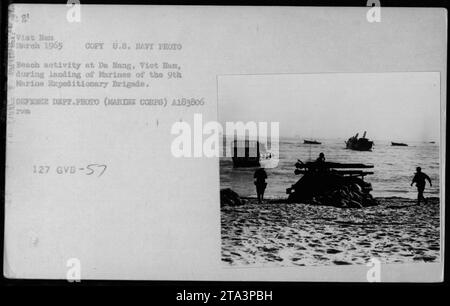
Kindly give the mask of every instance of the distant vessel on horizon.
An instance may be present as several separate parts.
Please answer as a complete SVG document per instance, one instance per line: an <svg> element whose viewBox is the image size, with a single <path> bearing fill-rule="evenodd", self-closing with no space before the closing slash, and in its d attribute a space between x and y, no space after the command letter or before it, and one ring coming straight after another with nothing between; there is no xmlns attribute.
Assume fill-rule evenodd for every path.
<svg viewBox="0 0 450 306"><path fill-rule="evenodd" d="M369 151L371 150L374 143L368 139L366 137L366 131L364 131L363 137L359 138L358 137L359 133L358 133L354 136L350 137L345 143L346 143L346 148L348 149L360 151Z"/></svg>
<svg viewBox="0 0 450 306"><path fill-rule="evenodd" d="M409 145L405 143L391 142L391 146L407 146Z"/></svg>
<svg viewBox="0 0 450 306"><path fill-rule="evenodd" d="M304 143L305 144L315 144L319 145L322 144L322 143L315 140L306 140L305 138Z"/></svg>

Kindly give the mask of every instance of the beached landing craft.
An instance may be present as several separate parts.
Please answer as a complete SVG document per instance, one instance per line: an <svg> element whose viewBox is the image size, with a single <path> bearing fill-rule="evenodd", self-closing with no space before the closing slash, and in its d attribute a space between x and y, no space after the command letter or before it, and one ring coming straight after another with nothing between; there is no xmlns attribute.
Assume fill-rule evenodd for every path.
<svg viewBox="0 0 450 306"><path fill-rule="evenodd" d="M296 183L286 190L288 197L288 201L296 203L307 202L317 205L324 205L345 208L361 208L378 204L369 192L372 190L371 184L364 181L364 177L374 172L361 170L359 169L373 168L373 165L353 163L312 162L303 163L299 160L295 165L295 174L304 174Z"/></svg>
<svg viewBox="0 0 450 306"><path fill-rule="evenodd" d="M233 167L260 167L260 145L258 141L242 140L238 140L234 139L232 146L233 157L232 155Z"/></svg>
<svg viewBox="0 0 450 306"><path fill-rule="evenodd" d="M403 143L391 142L391 146L408 146L408 144Z"/></svg>
<svg viewBox="0 0 450 306"><path fill-rule="evenodd" d="M233 167L271 167L271 162L276 161L272 153L266 150L264 145L258 141L250 140L239 140L235 139L232 143L232 155Z"/></svg>
<svg viewBox="0 0 450 306"><path fill-rule="evenodd" d="M358 137L359 133L358 133L354 136L350 137L345 143L346 143L346 148L348 149L362 151L369 151L371 150L374 143L365 137L366 135L366 130L363 135L363 137L359 138Z"/></svg>

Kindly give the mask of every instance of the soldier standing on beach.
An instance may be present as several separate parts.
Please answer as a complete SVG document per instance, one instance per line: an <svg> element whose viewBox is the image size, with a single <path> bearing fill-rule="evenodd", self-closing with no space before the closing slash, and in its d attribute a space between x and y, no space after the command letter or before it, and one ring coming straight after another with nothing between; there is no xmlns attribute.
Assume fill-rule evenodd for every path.
<svg viewBox="0 0 450 306"><path fill-rule="evenodd" d="M258 203L261 204L264 198L264 192L267 185L268 184L264 181L267 179L267 174L264 168L260 168L255 171L254 176L254 183L256 187L257 195L258 199Z"/></svg>
<svg viewBox="0 0 450 306"><path fill-rule="evenodd" d="M316 163L317 171L321 172L325 172L326 171L325 164L325 156L323 152L321 152L316 160Z"/></svg>
<svg viewBox="0 0 450 306"><path fill-rule="evenodd" d="M322 151L319 155L319 156L316 160L317 163L325 163L325 156L323 152Z"/></svg>
<svg viewBox="0 0 450 306"><path fill-rule="evenodd" d="M426 179L429 183L431 188L432 184L430 177L426 174L422 172L421 171L421 167L417 167L415 175L411 183L411 187L415 182L418 192L417 204L420 205L421 200L425 200L424 201L426 205L427 201L423 194L425 187L426 183Z"/></svg>

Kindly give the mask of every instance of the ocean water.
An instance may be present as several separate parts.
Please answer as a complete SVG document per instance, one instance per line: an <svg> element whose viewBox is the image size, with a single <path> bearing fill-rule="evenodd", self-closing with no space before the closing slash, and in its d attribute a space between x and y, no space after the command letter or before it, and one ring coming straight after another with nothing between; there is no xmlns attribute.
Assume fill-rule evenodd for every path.
<svg viewBox="0 0 450 306"><path fill-rule="evenodd" d="M365 181L370 182L373 188L372 195L376 197L388 197L395 196L409 198L417 198L417 188L409 186L417 166L421 167L423 172L430 176L433 186L429 187L428 182L425 191L425 197L439 196L439 145L426 142L408 142L408 147L391 146L390 141L380 141L374 140L375 144L372 151L362 152L345 149L344 139L320 140L322 145L311 145L303 144L303 139L284 139L280 140L279 161L277 168L266 169L268 176L267 181L268 185L265 194L265 198L287 198L286 189L292 186L302 175L294 175L295 165L297 158L304 162L316 159L320 152L324 152L327 162L365 163L374 165L374 169L365 169L369 171L374 171L374 175L366 175ZM232 159L224 157L220 159L220 172L221 188L231 188L241 196L256 196L256 191L253 182L253 174L256 168L233 168Z"/></svg>

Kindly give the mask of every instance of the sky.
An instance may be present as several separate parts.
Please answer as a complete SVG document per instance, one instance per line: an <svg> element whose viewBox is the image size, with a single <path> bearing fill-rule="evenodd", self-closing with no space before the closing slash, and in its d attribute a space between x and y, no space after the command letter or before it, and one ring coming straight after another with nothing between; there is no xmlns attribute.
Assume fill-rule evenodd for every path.
<svg viewBox="0 0 450 306"><path fill-rule="evenodd" d="M218 81L219 101L219 119L222 125L227 121L255 121L280 122L280 137L296 137L320 139L341 138L345 139L359 132L360 135L367 130L367 137L374 140L403 141L438 141L440 125L440 76L438 72L396 72L392 73L341 73L240 75L220 76Z"/></svg>

